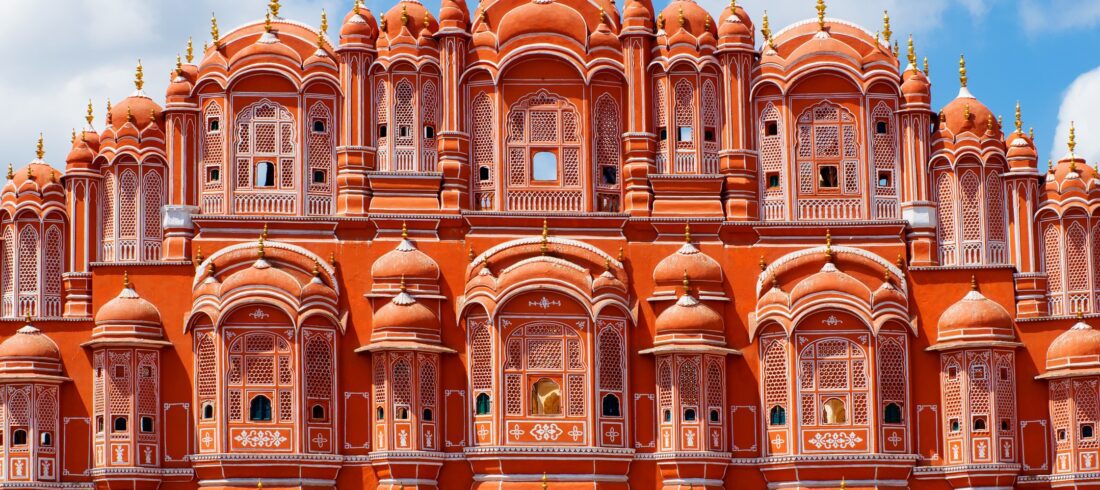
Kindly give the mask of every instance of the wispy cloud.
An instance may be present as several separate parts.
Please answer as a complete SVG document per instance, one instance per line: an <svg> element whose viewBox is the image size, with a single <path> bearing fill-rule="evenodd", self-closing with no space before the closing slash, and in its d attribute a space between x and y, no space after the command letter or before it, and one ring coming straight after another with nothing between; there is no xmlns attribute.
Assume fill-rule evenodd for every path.
<svg viewBox="0 0 1100 490"><path fill-rule="evenodd" d="M1077 141L1076 154L1090 162L1100 161L1100 66L1077 77L1064 94L1058 116L1058 123L1050 156L1055 162L1067 154L1067 143L1070 124L1072 121L1076 127Z"/></svg>
<svg viewBox="0 0 1100 490"><path fill-rule="evenodd" d="M1100 24L1100 0L1019 0L1019 15L1020 21L1025 30L1030 34L1058 31L1069 29L1094 27Z"/></svg>

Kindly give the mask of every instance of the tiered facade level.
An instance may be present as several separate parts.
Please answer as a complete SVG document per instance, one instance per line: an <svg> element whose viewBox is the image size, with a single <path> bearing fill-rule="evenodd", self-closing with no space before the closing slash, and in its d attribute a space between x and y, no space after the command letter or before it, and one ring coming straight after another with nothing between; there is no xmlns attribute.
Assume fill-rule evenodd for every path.
<svg viewBox="0 0 1100 490"><path fill-rule="evenodd" d="M621 12L611 0L494 0L471 15L460 0L444 0L439 15L406 0L378 18L358 3L343 18L337 43L323 31L281 18L275 1L264 19L212 37L196 64L189 53L173 70L164 107L145 95L140 64L134 94L115 102L100 126L91 107L61 173L39 158L9 173L0 201L0 486L7 488L376 488L577 489L860 488L967 489L1100 487L1100 333L1091 326L1100 316L1100 176L1072 151L1043 175L1018 111L1012 132L969 92L962 59L959 96L937 112L910 41L904 69L886 17L881 36L824 14L773 33L764 16L759 43L749 14L733 3L715 18L691 0L675 0L660 13L646 0L628 0Z"/></svg>

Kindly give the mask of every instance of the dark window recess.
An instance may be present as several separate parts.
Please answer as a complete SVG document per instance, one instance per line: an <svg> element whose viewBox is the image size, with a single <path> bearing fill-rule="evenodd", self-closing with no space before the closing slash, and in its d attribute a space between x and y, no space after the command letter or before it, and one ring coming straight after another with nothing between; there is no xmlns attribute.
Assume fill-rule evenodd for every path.
<svg viewBox="0 0 1100 490"><path fill-rule="evenodd" d="M113 432L123 432L127 431L128 427L128 421L126 417L116 417L113 422Z"/></svg>
<svg viewBox="0 0 1100 490"><path fill-rule="evenodd" d="M326 172L322 170L314 170L312 173L312 182L315 184L321 184L325 183L326 179Z"/></svg>
<svg viewBox="0 0 1100 490"><path fill-rule="evenodd" d="M13 432L12 439L12 446L23 446L27 445L27 434L26 430L18 429Z"/></svg>
<svg viewBox="0 0 1100 490"><path fill-rule="evenodd" d="M487 166L480 166L478 172L479 181L485 182L490 180L490 168Z"/></svg>
<svg viewBox="0 0 1100 490"><path fill-rule="evenodd" d="M408 138L410 134L410 127L406 125L401 125L403 126L399 126L399 130L398 135L399 138Z"/></svg>
<svg viewBox="0 0 1100 490"><path fill-rule="evenodd" d="M664 141L668 139L668 128L663 126L658 128L658 136L660 141Z"/></svg>
<svg viewBox="0 0 1100 490"><path fill-rule="evenodd" d="M53 447L53 438L51 432L46 431L40 434L40 445L44 447Z"/></svg>
<svg viewBox="0 0 1100 490"><path fill-rule="evenodd" d="M606 417L617 417L621 416L620 403L618 397L612 394L608 394L603 397L602 404L602 415Z"/></svg>
<svg viewBox="0 0 1100 490"><path fill-rule="evenodd" d="M1065 429L1059 429L1057 432L1057 439L1060 441L1065 441L1067 438L1067 433Z"/></svg>
<svg viewBox="0 0 1100 490"><path fill-rule="evenodd" d="M96 417L96 432L99 433L103 433L104 431L104 419L102 415Z"/></svg>
<svg viewBox="0 0 1100 490"><path fill-rule="evenodd" d="M618 183L618 169L613 166L601 166L601 177L603 185L614 185Z"/></svg>
<svg viewBox="0 0 1100 490"><path fill-rule="evenodd" d="M1010 424L1008 419L1002 419L1000 424L1002 433L1003 432L1008 432L1010 429Z"/></svg>
<svg viewBox="0 0 1100 490"><path fill-rule="evenodd" d="M888 131L888 126L887 122L883 121L880 121L876 122L876 134L886 134Z"/></svg>
<svg viewBox="0 0 1100 490"><path fill-rule="evenodd" d="M892 184L892 180L890 172L878 172L878 187L890 187Z"/></svg>
<svg viewBox="0 0 1100 490"><path fill-rule="evenodd" d="M433 139L435 136L435 130L433 126L425 126L424 129L424 138L429 139Z"/></svg>
<svg viewBox="0 0 1100 490"><path fill-rule="evenodd" d="M765 136L774 136L778 135L778 126L777 122L773 121L769 121L765 123Z"/></svg>
<svg viewBox="0 0 1100 490"><path fill-rule="evenodd" d="M818 184L819 188L826 188L830 189L839 187L838 171L837 167L833 165L823 165L819 167L819 179Z"/></svg>
<svg viewBox="0 0 1100 490"><path fill-rule="evenodd" d="M314 405L311 409L311 419L316 420L325 420L325 409L322 405L318 405Z"/></svg>
<svg viewBox="0 0 1100 490"><path fill-rule="evenodd" d="M884 423L893 424L900 424L902 421L902 411L899 405L892 403L888 403L884 409Z"/></svg>
<svg viewBox="0 0 1100 490"><path fill-rule="evenodd" d="M1080 430L1082 439L1089 439L1094 437L1094 426L1091 424L1082 424Z"/></svg>
<svg viewBox="0 0 1100 490"><path fill-rule="evenodd" d="M490 413L490 406L491 404L489 395L485 393L480 393L476 399L476 415L486 415Z"/></svg>
<svg viewBox="0 0 1100 490"><path fill-rule="evenodd" d="M783 426L786 424L786 420L785 409L779 405L771 407L769 414L769 419L770 425L775 426Z"/></svg>
<svg viewBox="0 0 1100 490"><path fill-rule="evenodd" d="M378 136L379 138L383 138L387 137L388 133L386 124L382 124L378 126Z"/></svg>
<svg viewBox="0 0 1100 490"><path fill-rule="evenodd" d="M695 409L688 408L684 410L684 421L691 422L696 421L697 415Z"/></svg>
<svg viewBox="0 0 1100 490"><path fill-rule="evenodd" d="M325 122L322 120L314 120L312 124L312 130L317 133L325 132L326 128Z"/></svg>
<svg viewBox="0 0 1100 490"><path fill-rule="evenodd" d="M976 417L973 421L973 431L986 431L987 427L986 420L981 417Z"/></svg>
<svg viewBox="0 0 1100 490"><path fill-rule="evenodd" d="M142 433L150 433L154 431L154 422L152 417L148 416L142 416L140 422L141 426L140 428Z"/></svg>
<svg viewBox="0 0 1100 490"><path fill-rule="evenodd" d="M663 418L664 422L671 422L672 418L671 411L666 409L663 413Z"/></svg>
<svg viewBox="0 0 1100 490"><path fill-rule="evenodd" d="M704 141L711 142L716 141L716 131L712 128L706 128L704 131Z"/></svg>
<svg viewBox="0 0 1100 490"><path fill-rule="evenodd" d="M210 182L215 182L220 181L220 169L216 167L209 167L207 170L207 180Z"/></svg>
<svg viewBox="0 0 1100 490"><path fill-rule="evenodd" d="M429 422L433 421L433 411L427 408L423 410L422 415L422 421Z"/></svg>
<svg viewBox="0 0 1100 490"><path fill-rule="evenodd" d="M270 399L265 396L261 395L253 398L250 403L250 412L249 417L250 421L272 421L272 407Z"/></svg>
<svg viewBox="0 0 1100 490"><path fill-rule="evenodd" d="M273 187L275 182L275 165L271 162L263 161L256 165L255 170L254 187Z"/></svg>
<svg viewBox="0 0 1100 490"><path fill-rule="evenodd" d="M718 410L714 409L712 409L709 413L709 421L713 423L719 423L720 421L720 414Z"/></svg>
<svg viewBox="0 0 1100 490"><path fill-rule="evenodd" d="M405 407L398 407L395 413L396 414L395 418L398 420L408 420L409 416L408 415L408 409Z"/></svg>
<svg viewBox="0 0 1100 490"><path fill-rule="evenodd" d="M384 408L382 407L377 407L376 412L376 417L379 421L384 419Z"/></svg>
<svg viewBox="0 0 1100 490"><path fill-rule="evenodd" d="M953 432L957 432L961 429L961 425L959 420L957 419L951 419L950 422L950 431Z"/></svg>
<svg viewBox="0 0 1100 490"><path fill-rule="evenodd" d="M778 188L780 185L780 177L778 173L772 172L767 174L767 187L771 189L774 188Z"/></svg>
<svg viewBox="0 0 1100 490"><path fill-rule="evenodd" d="M216 132L220 130L220 120L218 119L210 119L208 123L209 131L214 132Z"/></svg>
<svg viewBox="0 0 1100 490"><path fill-rule="evenodd" d="M213 404L209 403L205 403L202 408L202 420L210 420L214 418L214 409Z"/></svg>

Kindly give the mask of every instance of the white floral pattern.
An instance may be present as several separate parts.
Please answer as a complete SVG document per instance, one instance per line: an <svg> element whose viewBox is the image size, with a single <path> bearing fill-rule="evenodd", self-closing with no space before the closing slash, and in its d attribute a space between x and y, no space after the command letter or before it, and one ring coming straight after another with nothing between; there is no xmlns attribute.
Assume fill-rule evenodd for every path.
<svg viewBox="0 0 1100 490"><path fill-rule="evenodd" d="M851 449L856 448L859 443L863 442L863 439L854 432L837 432L833 433L818 433L806 442L818 449Z"/></svg>
<svg viewBox="0 0 1100 490"><path fill-rule="evenodd" d="M246 430L241 432L234 438L241 447L266 448L280 447L287 439L280 430Z"/></svg>
<svg viewBox="0 0 1100 490"><path fill-rule="evenodd" d="M537 441L555 441L564 433L557 424L550 423L548 424L537 424L531 429L531 433Z"/></svg>

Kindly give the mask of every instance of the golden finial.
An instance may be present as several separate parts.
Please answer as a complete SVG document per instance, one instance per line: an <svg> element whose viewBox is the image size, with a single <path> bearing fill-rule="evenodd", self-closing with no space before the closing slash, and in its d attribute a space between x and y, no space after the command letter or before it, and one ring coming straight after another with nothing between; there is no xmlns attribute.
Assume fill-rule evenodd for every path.
<svg viewBox="0 0 1100 490"><path fill-rule="evenodd" d="M53 183L57 183L57 172L52 170L50 172L50 182Z"/></svg>
<svg viewBox="0 0 1100 490"><path fill-rule="evenodd" d="M136 69L134 84L137 90L141 91L144 85L144 79L142 62L139 58Z"/></svg>
<svg viewBox="0 0 1100 490"><path fill-rule="evenodd" d="M44 156L44 148L43 135L40 131L36 146L36 156L38 160L42 160Z"/></svg>
<svg viewBox="0 0 1100 490"><path fill-rule="evenodd" d="M386 17L382 16L380 19L379 28L380 32L384 33L388 30L387 29L388 22Z"/></svg>
<svg viewBox="0 0 1100 490"><path fill-rule="evenodd" d="M1034 128L1030 126L1028 134L1030 139L1033 141L1034 141Z"/></svg>
<svg viewBox="0 0 1100 490"><path fill-rule="evenodd" d="M216 272L216 267L214 262L210 262L212 263L208 264L207 271L210 276L214 276Z"/></svg>
<svg viewBox="0 0 1100 490"><path fill-rule="evenodd" d="M124 270L123 283L123 288L126 289L130 289L131 285L129 278L128 271L129 270Z"/></svg>
<svg viewBox="0 0 1100 490"><path fill-rule="evenodd" d="M658 14L657 21L657 27L659 31L664 30L665 26L665 20L663 16L663 12L662 12Z"/></svg>
<svg viewBox="0 0 1100 490"><path fill-rule="evenodd" d="M890 17L888 11L884 9L883 22L883 26L882 33L887 45L889 45L891 40L892 34L890 23Z"/></svg>
<svg viewBox="0 0 1100 490"><path fill-rule="evenodd" d="M186 52L186 60L189 64L193 62L194 55L193 48L193 41L190 36L187 43Z"/></svg>
<svg viewBox="0 0 1100 490"><path fill-rule="evenodd" d="M893 42L893 48L892 53L896 54L901 52L900 51L899 44L896 38Z"/></svg>
<svg viewBox="0 0 1100 490"><path fill-rule="evenodd" d="M257 255L258 259L263 259L265 255L264 245L265 237L262 233L258 240Z"/></svg>
<svg viewBox="0 0 1100 490"><path fill-rule="evenodd" d="M607 22L607 15L604 9L601 7L599 10L600 19L600 23L602 24L606 24Z"/></svg>
<svg viewBox="0 0 1100 490"><path fill-rule="evenodd" d="M33 167L28 166L27 169L27 179L29 180L33 180L35 176L33 171Z"/></svg>
<svg viewBox="0 0 1100 490"><path fill-rule="evenodd" d="M736 0L730 0L729 9L730 7L731 13L735 13L737 7L736 3Z"/></svg>
<svg viewBox="0 0 1100 490"><path fill-rule="evenodd" d="M362 7L362 0L355 0L353 8L354 12L355 11L356 15L359 15Z"/></svg>
<svg viewBox="0 0 1100 490"><path fill-rule="evenodd" d="M9 162L7 174L7 179L10 180L14 178L13 165Z"/></svg>
<svg viewBox="0 0 1100 490"><path fill-rule="evenodd" d="M1067 144L1071 158L1073 158L1076 146L1075 129L1075 125L1074 121L1071 121L1070 125L1068 141Z"/></svg>
<svg viewBox="0 0 1100 490"><path fill-rule="evenodd" d="M182 60L181 56L178 52L177 54L175 70L178 77L182 72Z"/></svg>
<svg viewBox="0 0 1100 490"><path fill-rule="evenodd" d="M400 287L400 292L404 293L407 292L407 288L406 283L405 274L402 274L400 278L399 289Z"/></svg>
<svg viewBox="0 0 1100 490"><path fill-rule="evenodd" d="M203 262L205 258L200 244L198 247L197 245L196 255L196 259L199 263Z"/></svg>
<svg viewBox="0 0 1100 490"><path fill-rule="evenodd" d="M617 255L617 259L619 262L623 262L625 258L624 253L624 248L619 246Z"/></svg>
<svg viewBox="0 0 1100 490"><path fill-rule="evenodd" d="M128 122L132 122L133 120L133 116L132 112L131 107L130 105L127 105L127 109L126 120Z"/></svg>
<svg viewBox="0 0 1100 490"><path fill-rule="evenodd" d="M766 270L767 266L764 255L760 255L758 265L759 263L760 270L762 271Z"/></svg>
<svg viewBox="0 0 1100 490"><path fill-rule="evenodd" d="M877 47L881 45L882 44L881 39L881 33L880 31L876 31L874 36L875 46ZM888 42L887 45L888 47Z"/></svg>
<svg viewBox="0 0 1100 490"><path fill-rule="evenodd" d="M833 257L831 231L832 230L826 229L826 235L825 240L826 238L825 252L826 258L828 262L832 262Z"/></svg>
<svg viewBox="0 0 1100 490"><path fill-rule="evenodd" d="M771 34L772 34L770 26L769 18L766 9L763 14L762 24L761 28L761 32L762 36L767 43L768 41L770 46Z"/></svg>
<svg viewBox="0 0 1100 490"><path fill-rule="evenodd" d="M482 9L480 12L480 18L483 23L488 24L489 20L489 18L486 10Z"/></svg>
<svg viewBox="0 0 1100 490"><path fill-rule="evenodd" d="M93 109L93 105L91 99L89 99L86 111L85 120L90 127L94 119Z"/></svg>
<svg viewBox="0 0 1100 490"><path fill-rule="evenodd" d="M548 251L548 237L549 235L548 222L546 218L544 218L541 237L541 242L540 249L542 255L546 255Z"/></svg>
<svg viewBox="0 0 1100 490"><path fill-rule="evenodd" d="M970 106L969 102L964 105L964 119L965 119L969 120L971 116Z"/></svg>
<svg viewBox="0 0 1100 490"><path fill-rule="evenodd" d="M967 72L966 63L964 55L960 55L959 66L960 86L964 88L967 87L968 79Z"/></svg>
<svg viewBox="0 0 1100 490"><path fill-rule="evenodd" d="M270 11L266 13L265 14L265 19L264 28L265 32L270 33L272 30L271 15Z"/></svg>
<svg viewBox="0 0 1100 490"><path fill-rule="evenodd" d="M76 135L75 128L72 128L71 131L72 131L71 136L71 143L75 143L76 139Z"/></svg>
<svg viewBox="0 0 1100 490"><path fill-rule="evenodd" d="M268 5L270 13L274 17L278 17L281 6L279 0L270 0Z"/></svg>
<svg viewBox="0 0 1100 490"><path fill-rule="evenodd" d="M773 289L780 289L779 281L777 276L773 275L771 281Z"/></svg>
<svg viewBox="0 0 1100 490"><path fill-rule="evenodd" d="M24 317L26 324L30 325L32 322L32 315L29 313L27 313Z"/></svg>
<svg viewBox="0 0 1100 490"><path fill-rule="evenodd" d="M263 488L263 484L262 481L258 481L257 486L258 489L262 489Z"/></svg>
<svg viewBox="0 0 1100 490"><path fill-rule="evenodd" d="M896 262L896 266L900 269L904 269L905 264L905 260L903 255L900 253L898 254L897 255Z"/></svg>
<svg viewBox="0 0 1100 490"><path fill-rule="evenodd" d="M212 11L211 22L211 28L210 33L212 38L212 42L215 49L219 48L219 41L220 43L217 21L215 14Z"/></svg>
<svg viewBox="0 0 1100 490"><path fill-rule="evenodd" d="M817 4L816 6L818 22L819 26L819 30L824 31L825 29L825 20L826 6L824 0L817 0Z"/></svg>
<svg viewBox="0 0 1100 490"><path fill-rule="evenodd" d="M689 243L691 242L691 238L690 223L685 223L684 234L684 239L685 243Z"/></svg>
<svg viewBox="0 0 1100 490"><path fill-rule="evenodd" d="M1079 321L1080 320L1084 318L1084 313L1083 309L1079 307L1080 308L1076 308L1076 317Z"/></svg>
<svg viewBox="0 0 1100 490"><path fill-rule="evenodd" d="M428 29L430 25L431 19L430 11L426 10L424 14L423 21L423 27L424 29Z"/></svg>
<svg viewBox="0 0 1100 490"><path fill-rule="evenodd" d="M987 130L989 131L993 131L994 125L993 123L994 119L992 114L987 115L987 122L986 120L987 126Z"/></svg>
<svg viewBox="0 0 1100 490"><path fill-rule="evenodd" d="M468 250L467 257L468 255L468 260L472 263L475 258L475 252L473 248L474 247L469 247Z"/></svg>
<svg viewBox="0 0 1100 490"><path fill-rule="evenodd" d="M408 24L409 19L407 11L407 7L406 5L402 5L401 18L401 22L403 26L407 26Z"/></svg>
<svg viewBox="0 0 1100 490"><path fill-rule="evenodd" d="M548 487L548 476L546 472L544 472L544 473L541 480L541 486L542 490L546 490Z"/></svg>
<svg viewBox="0 0 1100 490"><path fill-rule="evenodd" d="M605 258L605 271L610 273L612 270L612 265L610 257L606 257L608 258Z"/></svg>
<svg viewBox="0 0 1100 490"><path fill-rule="evenodd" d="M711 22L711 18L708 13L704 20L704 31L708 31L710 30Z"/></svg>
<svg viewBox="0 0 1100 490"><path fill-rule="evenodd" d="M686 21L682 7L680 7L678 11L678 23L681 27L685 25Z"/></svg>
<svg viewBox="0 0 1100 490"><path fill-rule="evenodd" d="M112 124L112 105L109 97L106 102L106 121L108 125Z"/></svg>
<svg viewBox="0 0 1100 490"><path fill-rule="evenodd" d="M337 265L337 261L334 252L330 252L329 256L329 260L330 264L331 265L335 267Z"/></svg>
<svg viewBox="0 0 1100 490"><path fill-rule="evenodd" d="M401 234L402 238L407 239L408 237L408 232L407 225L405 221L403 221L402 224L401 230Z"/></svg>
<svg viewBox="0 0 1100 490"><path fill-rule="evenodd" d="M884 283L890 284L891 282L892 277L890 272L889 269L884 269Z"/></svg>
<svg viewBox="0 0 1100 490"><path fill-rule="evenodd" d="M923 71L926 77L930 76L929 64L928 59L927 57L924 57L923 62Z"/></svg>
<svg viewBox="0 0 1100 490"><path fill-rule="evenodd" d="M844 490L844 489L848 488L846 486L846 480L842 475L842 479L840 483L840 489Z"/></svg>
<svg viewBox="0 0 1100 490"><path fill-rule="evenodd" d="M971 277L970 286L972 291L978 291L978 285L977 281L976 276L972 274Z"/></svg>
<svg viewBox="0 0 1100 490"><path fill-rule="evenodd" d="M691 287L689 275L686 269L683 272L682 287L683 285L684 295L690 295L691 291Z"/></svg>
<svg viewBox="0 0 1100 490"><path fill-rule="evenodd" d="M268 224L265 222L262 229L261 236L265 239L267 238L268 234Z"/></svg>
<svg viewBox="0 0 1100 490"><path fill-rule="evenodd" d="M1022 123L1021 106L1018 100L1015 107L1015 128L1017 133L1022 133Z"/></svg>

